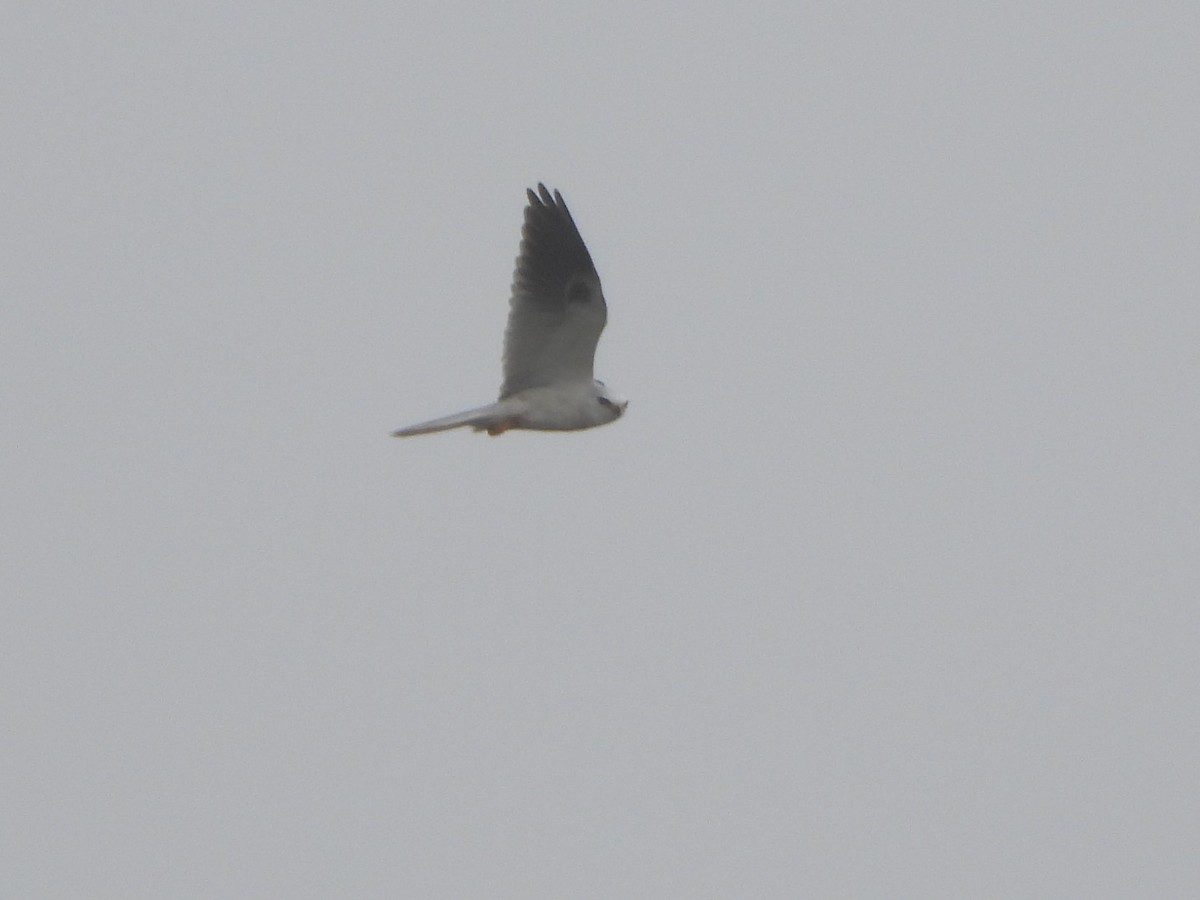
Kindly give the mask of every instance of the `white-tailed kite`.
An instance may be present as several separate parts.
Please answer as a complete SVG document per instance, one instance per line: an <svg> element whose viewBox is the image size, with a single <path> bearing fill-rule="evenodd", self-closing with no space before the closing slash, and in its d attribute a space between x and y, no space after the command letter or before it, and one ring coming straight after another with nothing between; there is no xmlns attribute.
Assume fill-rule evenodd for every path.
<svg viewBox="0 0 1200 900"><path fill-rule="evenodd" d="M469 426L496 436L510 429L561 431L586 429L617 420L628 404L610 393L603 383L593 378L594 353L607 316L600 280L588 251L560 193L539 184L537 193L528 189L519 254L516 261L503 354L503 383L496 403L403 428L393 433L397 438Z"/></svg>

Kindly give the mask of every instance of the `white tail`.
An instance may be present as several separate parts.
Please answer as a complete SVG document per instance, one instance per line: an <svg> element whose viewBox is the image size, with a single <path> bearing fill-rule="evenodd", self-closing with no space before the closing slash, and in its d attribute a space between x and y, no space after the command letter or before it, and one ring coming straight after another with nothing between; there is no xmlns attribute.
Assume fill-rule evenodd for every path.
<svg viewBox="0 0 1200 900"><path fill-rule="evenodd" d="M498 414L498 403L489 405L420 423L400 429L392 433L395 437L405 437L438 432L471 425L477 430L488 429L499 423L501 418Z"/></svg>

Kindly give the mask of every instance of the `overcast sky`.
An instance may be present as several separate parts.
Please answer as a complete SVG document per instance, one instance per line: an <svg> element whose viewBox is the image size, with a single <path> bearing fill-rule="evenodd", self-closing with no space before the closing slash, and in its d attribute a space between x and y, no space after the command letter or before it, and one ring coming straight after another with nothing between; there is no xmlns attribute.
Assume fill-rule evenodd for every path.
<svg viewBox="0 0 1200 900"><path fill-rule="evenodd" d="M17 3L7 9L2 52L0 392L3 426L0 580L0 894L15 898L1184 898L1200 893L1200 164L1200 8L1194 3L722 3L668 10L645 4ZM563 192L602 276L610 311L596 374L632 402L621 422L585 433L388 437L395 427L493 401L525 189L540 181Z"/></svg>

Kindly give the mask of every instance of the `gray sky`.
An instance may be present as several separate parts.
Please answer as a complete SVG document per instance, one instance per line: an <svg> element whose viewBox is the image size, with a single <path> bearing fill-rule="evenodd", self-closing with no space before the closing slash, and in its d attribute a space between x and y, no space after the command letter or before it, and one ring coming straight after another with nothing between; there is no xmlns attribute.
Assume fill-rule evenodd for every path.
<svg viewBox="0 0 1200 900"><path fill-rule="evenodd" d="M638 4L76 5L17 2L2 37L4 246L0 390L4 419L0 663L0 870L11 898L315 897L828 898L1194 897L1200 888L1199 460L1200 8L1193 3L714 5L680 14ZM620 423L575 435L448 433L398 442L392 428L493 400L525 188L541 180L563 191L602 275L611 313L597 374L632 402Z"/></svg>

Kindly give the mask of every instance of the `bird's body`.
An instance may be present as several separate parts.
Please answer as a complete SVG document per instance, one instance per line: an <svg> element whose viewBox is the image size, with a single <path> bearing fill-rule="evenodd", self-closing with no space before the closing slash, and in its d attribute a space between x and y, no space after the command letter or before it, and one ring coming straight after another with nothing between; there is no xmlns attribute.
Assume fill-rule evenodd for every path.
<svg viewBox="0 0 1200 900"><path fill-rule="evenodd" d="M529 190L521 243L515 269L503 361L504 381L496 403L410 426L393 433L400 437L437 432L467 426L496 436L510 429L565 431L585 429L612 422L621 416L627 405L593 377L594 352L608 315L600 283L590 255L560 194L539 183L537 194Z"/></svg>
<svg viewBox="0 0 1200 900"><path fill-rule="evenodd" d="M550 431L565 431L586 429L611 422L622 414L624 402L609 398L601 382L587 382L529 388L486 406L410 426L394 432L394 436L412 436L468 426L495 436L511 429Z"/></svg>

